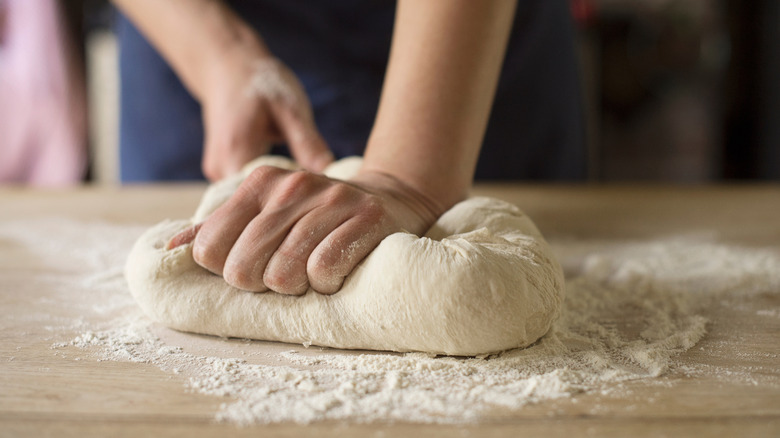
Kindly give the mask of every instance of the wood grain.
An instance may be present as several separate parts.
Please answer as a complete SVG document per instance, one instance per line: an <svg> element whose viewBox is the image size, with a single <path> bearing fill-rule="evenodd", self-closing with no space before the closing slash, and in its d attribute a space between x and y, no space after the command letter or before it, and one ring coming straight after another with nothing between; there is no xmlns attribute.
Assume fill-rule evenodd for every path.
<svg viewBox="0 0 780 438"><path fill-rule="evenodd" d="M212 421L221 399L184 391L184 378L167 373L148 363L96 362L87 351L52 351L53 333L36 322L11 323L7 315L19 315L50 292L43 289L34 297L17 295L11 286L21 271L44 276L33 259L11 258L8 243L0 242L0 316L5 321L0 332L0 436L234 436L407 436L671 436L780 436L780 385L765 382L780 382L780 318L752 318L750 312L735 313L724 310L708 315L715 321L703 342L676 359L679 365L697 364L713 371L693 377L676 370L656 380L622 383L621 398L595 392L536 404L515 412L495 411L480 424L466 427L405 424L360 424L322 423L307 426L281 425L241 428ZM480 185L472 193L498 197L522 206L550 239L647 239L689 233L708 233L725 242L756 248L780 248L780 186L564 186ZM6 220L57 217L97 220L125 224L152 224L164 218L190 216L205 186L199 185L174 186L143 186L107 189L86 188L66 191L33 191L22 189L0 189L0 225ZM761 294L744 305L751 309L780 308L780 290Z"/></svg>

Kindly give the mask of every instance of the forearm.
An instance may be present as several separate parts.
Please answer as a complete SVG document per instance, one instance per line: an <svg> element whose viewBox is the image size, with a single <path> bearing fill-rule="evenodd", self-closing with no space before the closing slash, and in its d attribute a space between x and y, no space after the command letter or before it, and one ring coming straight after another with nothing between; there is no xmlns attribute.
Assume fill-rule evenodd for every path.
<svg viewBox="0 0 780 438"><path fill-rule="evenodd" d="M259 36L225 4L218 0L113 0L117 7L128 16L170 64L188 89L198 99L202 99L213 76L221 74L217 71L225 63L233 61L245 62L250 69L250 63L256 59L270 55Z"/></svg>
<svg viewBox="0 0 780 438"><path fill-rule="evenodd" d="M471 183L494 95L516 4L515 0L474 1L470 0L399 0L390 59L378 113L365 156L364 171L378 171L392 175L447 208L464 197Z"/></svg>

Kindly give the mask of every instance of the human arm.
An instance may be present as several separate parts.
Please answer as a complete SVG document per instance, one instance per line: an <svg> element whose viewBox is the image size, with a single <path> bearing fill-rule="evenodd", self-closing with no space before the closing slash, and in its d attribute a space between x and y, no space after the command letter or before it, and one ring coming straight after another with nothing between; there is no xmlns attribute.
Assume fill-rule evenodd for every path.
<svg viewBox="0 0 780 438"><path fill-rule="evenodd" d="M253 158L267 152L272 142L286 141L297 161L310 170L319 171L333 158L315 126L309 102L301 85L293 73L273 56L263 42L261 37L225 4L217 0L112 0L129 17L172 67L188 90L201 103L205 133L203 169L208 179L217 180L236 171Z"/></svg>
<svg viewBox="0 0 780 438"><path fill-rule="evenodd" d="M380 172L392 175L432 199L439 200L442 211L463 198L472 182L479 151L487 124L516 4L514 0L471 1L467 0L429 1L401 0L398 5L391 55L376 122L368 144L363 172Z"/></svg>
<svg viewBox="0 0 780 438"><path fill-rule="evenodd" d="M305 292L308 286L326 294L337 291L346 275L386 236L401 229L420 235L446 210L465 197L470 185L489 114L515 6L512 0L473 1L469 0L428 1L401 0L398 5L392 50L379 110L359 175L348 182L338 182L305 172L290 172L265 168L258 169L242 185L234 196L203 223L194 239L193 254L197 262L215 273L222 274L229 283L242 289L260 291L268 289L283 293L297 294ZM196 233L189 231L175 238L169 246L175 246L193 239Z"/></svg>

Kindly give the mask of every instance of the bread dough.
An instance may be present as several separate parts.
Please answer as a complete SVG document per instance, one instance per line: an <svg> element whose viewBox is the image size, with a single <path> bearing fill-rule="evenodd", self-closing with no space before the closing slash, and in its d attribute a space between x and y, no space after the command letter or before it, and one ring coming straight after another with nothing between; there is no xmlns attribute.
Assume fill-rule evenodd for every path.
<svg viewBox="0 0 780 438"><path fill-rule="evenodd" d="M194 217L189 220L165 221L146 231L133 246L126 267L126 276L132 295L150 318L173 329L211 335L319 345L337 348L427 352L450 355L481 355L529 345L546 333L558 315L564 295L563 275L547 244L531 220L516 207L503 201L487 198L472 198L458 204L441 216L423 238L402 231L388 236L349 275L338 293L328 296L309 291L300 297L272 293L254 293L237 289L193 262L191 243L168 251L165 245L177 232L204 219L233 193L243 179L254 167L266 164L295 169L294 163L278 157L265 157L253 162L240 174L214 184L207 190ZM349 178L358 168L361 160L353 158L333 163L325 173L332 177Z"/></svg>

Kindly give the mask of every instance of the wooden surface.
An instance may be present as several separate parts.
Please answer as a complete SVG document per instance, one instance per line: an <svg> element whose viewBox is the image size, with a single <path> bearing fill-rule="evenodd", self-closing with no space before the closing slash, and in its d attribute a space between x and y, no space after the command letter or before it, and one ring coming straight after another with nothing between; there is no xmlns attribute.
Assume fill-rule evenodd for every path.
<svg viewBox="0 0 780 438"><path fill-rule="evenodd" d="M606 400L597 392L531 405L516 413L497 413L478 425L448 426L402 424L368 425L321 423L307 426L281 425L243 428L212 422L221 399L185 391L182 381L150 364L80 361L52 353L50 332L34 323L0 332L0 436L214 436L301 435L344 436L508 436L780 436L780 385L751 385L750 379L735 381L723 378L723 370L761 377L763 382L780 380L780 318L750 318L748 312L736 315L727 312L710 316L725 320L714 326L698 346L681 355L682 363L718 365L719 375L690 377L672 372L653 383L627 383L630 395L620 400ZM523 207L549 239L650 239L686 233L711 233L721 241L757 248L780 248L780 186L683 187L513 186L478 186L473 193L500 197ZM151 224L168 217L188 217L202 193L202 185L42 192L0 188L0 221L15 219L68 217L126 224ZM5 279L25 266L23 261L0 267L0 318L23 314L35 304L6 287ZM758 308L780 307L779 290L745 304ZM602 407L596 414L588 407L596 404ZM717 348L731 340L732 348ZM7 249L0 243L0 256Z"/></svg>

